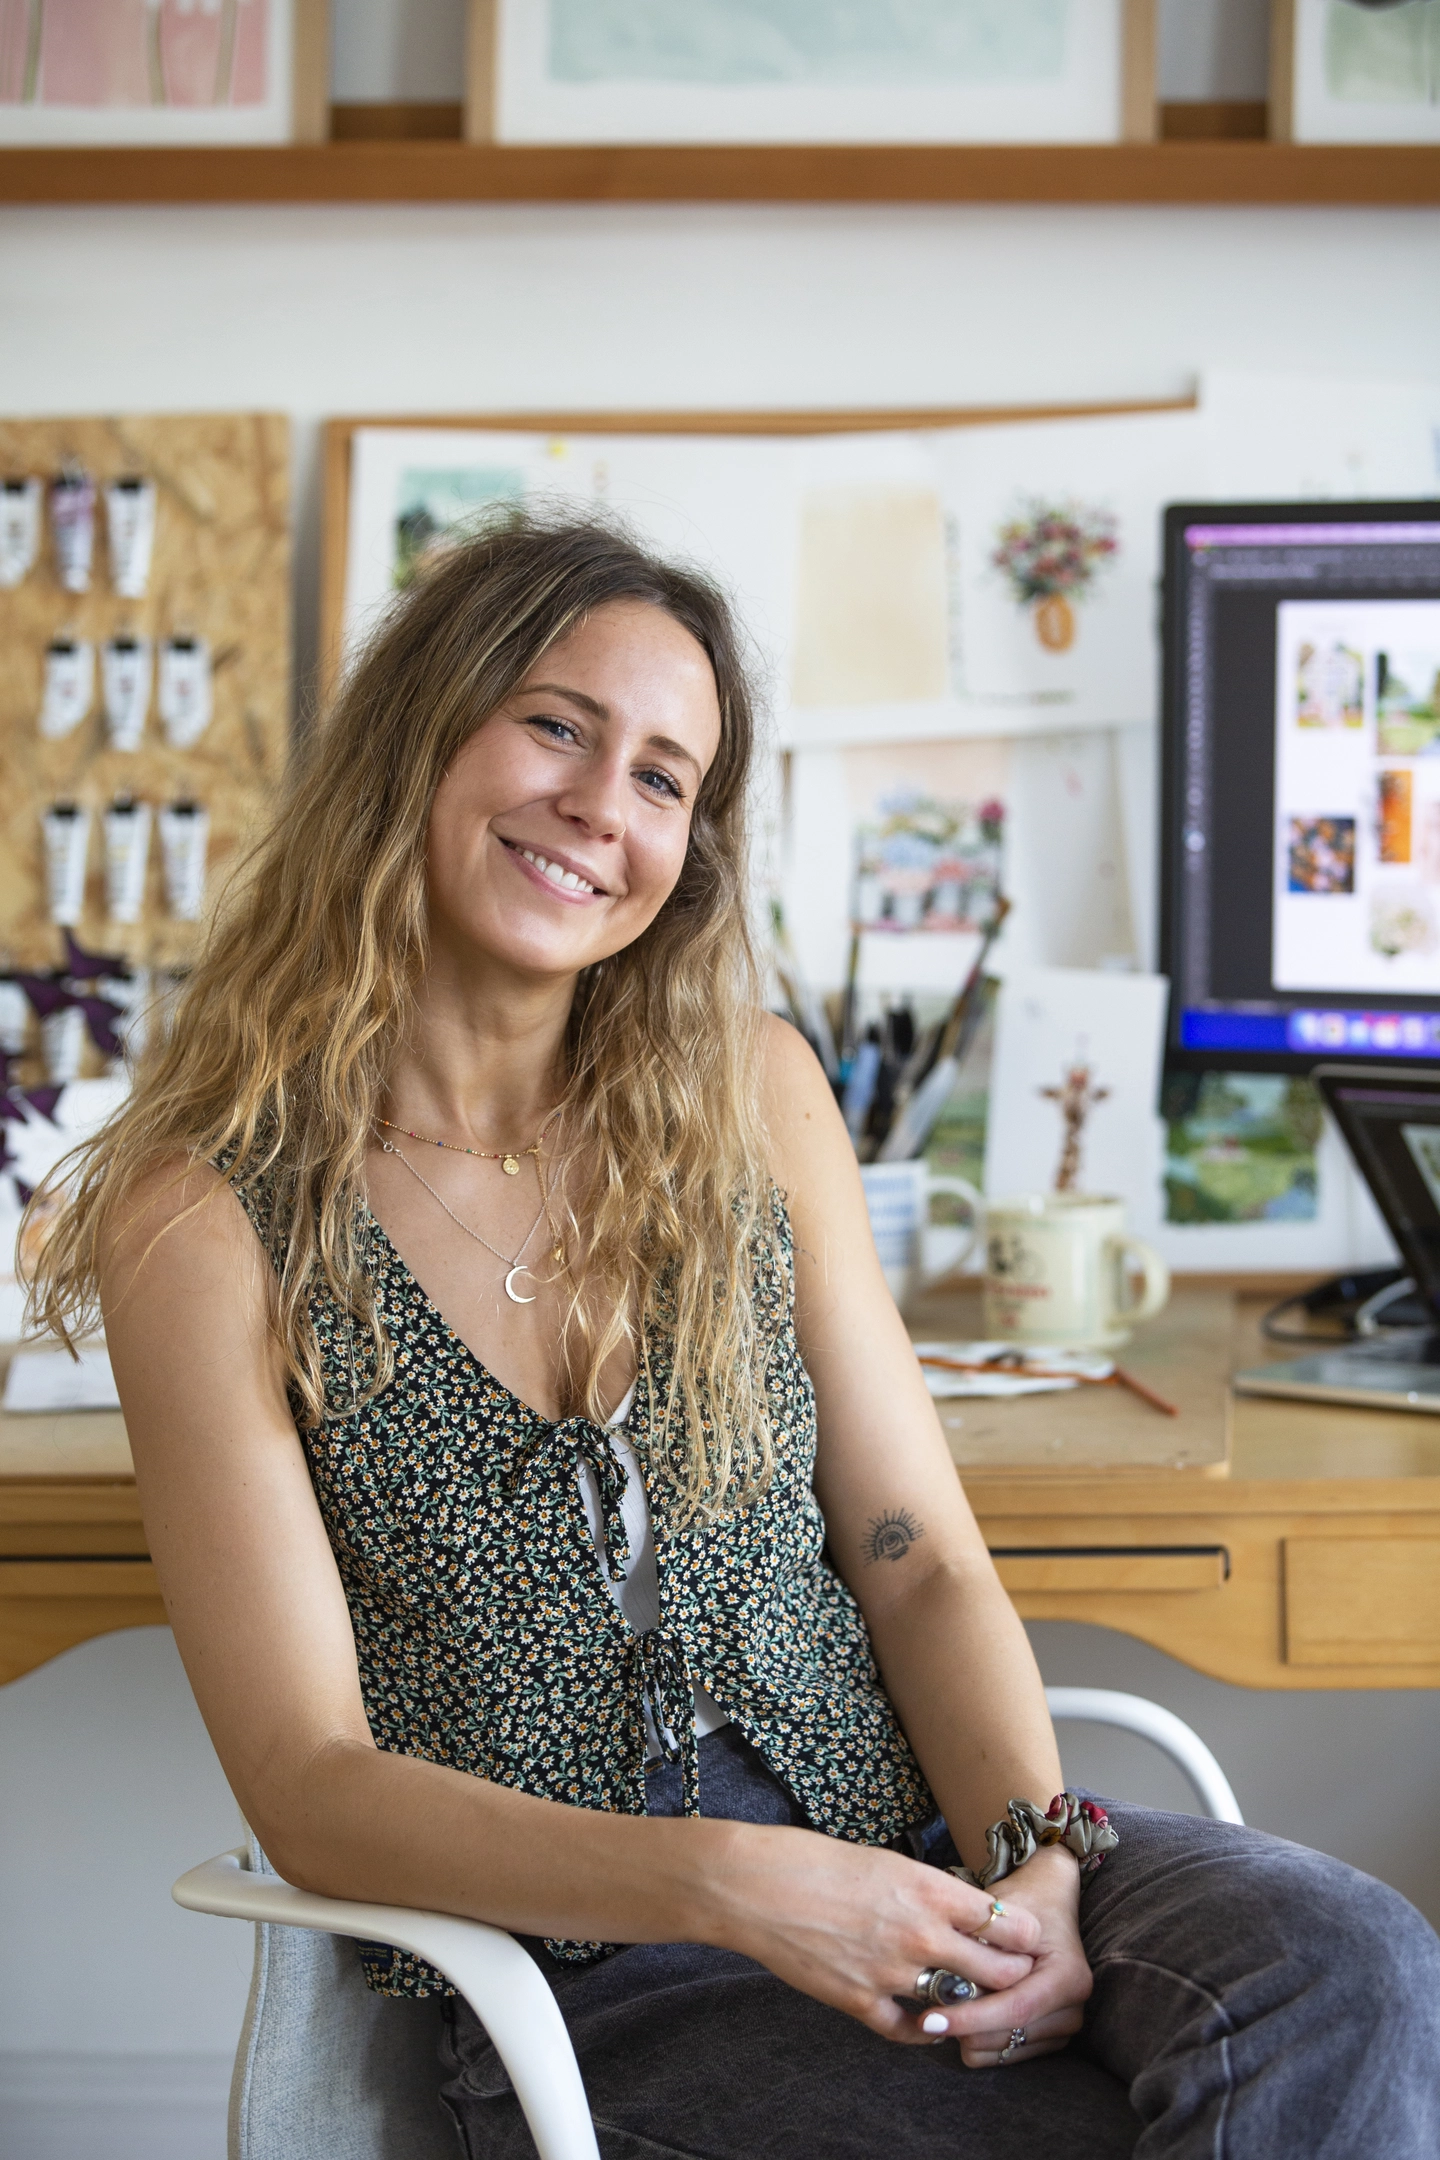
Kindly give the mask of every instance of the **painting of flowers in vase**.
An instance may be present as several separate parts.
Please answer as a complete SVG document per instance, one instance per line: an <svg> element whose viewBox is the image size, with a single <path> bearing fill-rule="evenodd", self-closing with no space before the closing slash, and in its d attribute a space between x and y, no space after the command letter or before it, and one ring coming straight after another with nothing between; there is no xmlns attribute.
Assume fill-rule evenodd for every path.
<svg viewBox="0 0 1440 2160"><path fill-rule="evenodd" d="M1000 527L991 561L1008 583L1016 603L1031 612L1037 639L1048 652L1063 653L1074 644L1078 628L1076 605L1089 593L1099 573L1115 558L1119 549L1117 522L1110 510L1078 503L1031 500L1023 510Z"/></svg>

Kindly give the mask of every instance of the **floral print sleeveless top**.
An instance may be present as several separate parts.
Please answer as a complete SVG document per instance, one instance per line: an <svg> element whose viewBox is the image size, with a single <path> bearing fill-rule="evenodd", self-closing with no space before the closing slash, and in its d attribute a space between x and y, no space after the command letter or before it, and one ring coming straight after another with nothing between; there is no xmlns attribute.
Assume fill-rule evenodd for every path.
<svg viewBox="0 0 1440 2160"><path fill-rule="evenodd" d="M711 1524L679 1523L668 1479L651 1473L669 1364L665 1338L652 1335L625 1432L643 1475L656 1533L660 1623L637 1636L610 1597L584 1511L576 1457L592 1464L600 1489L606 1566L618 1578L629 1555L620 1507L625 1477L603 1429L582 1416L553 1421L532 1410L488 1372L449 1327L372 1216L366 1223L380 1317L394 1349L393 1379L354 1413L354 1329L323 1287L310 1302L330 1400L343 1408L300 1436L352 1619L363 1699L376 1745L572 1806L643 1815L646 1703L658 1731L678 1735L687 1813L700 1812L692 1684L702 1682L822 1832L861 1843L887 1844L936 1808L883 1689L858 1605L825 1556L825 1526L812 1489L816 1441L815 1398L794 1337L791 1225L775 1193L776 1247L757 1266L757 1316L771 1349L766 1377L776 1468L764 1494ZM452 1992L434 1970L400 1950L368 1945L361 1950L369 1985L391 1996ZM271 1244L267 1187L229 1174L264 1243ZM607 1944L550 1941L552 1954L579 1964L606 1954Z"/></svg>

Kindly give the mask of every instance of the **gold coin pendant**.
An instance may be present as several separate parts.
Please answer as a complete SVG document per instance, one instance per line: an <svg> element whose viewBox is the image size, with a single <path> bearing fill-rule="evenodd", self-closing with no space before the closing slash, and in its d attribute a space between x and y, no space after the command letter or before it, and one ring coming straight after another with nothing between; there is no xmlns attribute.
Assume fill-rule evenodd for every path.
<svg viewBox="0 0 1440 2160"><path fill-rule="evenodd" d="M513 1155L505 1155L502 1161L502 1169L507 1176L513 1176L518 1174L520 1167L519 1159Z"/></svg>

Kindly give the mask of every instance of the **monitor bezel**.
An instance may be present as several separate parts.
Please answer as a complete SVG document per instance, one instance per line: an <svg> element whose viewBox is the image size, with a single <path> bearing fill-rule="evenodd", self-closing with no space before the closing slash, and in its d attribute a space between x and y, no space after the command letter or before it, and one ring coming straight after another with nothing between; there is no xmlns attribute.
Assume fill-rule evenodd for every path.
<svg viewBox="0 0 1440 2160"><path fill-rule="evenodd" d="M1310 1075L1342 1136L1352 1162L1382 1218L1420 1295L1440 1314L1440 1276L1411 1241L1402 1223L1396 1219L1385 1193L1373 1184L1364 1167L1364 1156L1351 1127L1359 1122L1343 1097L1344 1084L1360 1082L1371 1089L1383 1085L1387 1079L1413 1087L1419 1078L1426 1078L1440 1112L1440 1070L1433 1061L1419 1068L1412 1061L1373 1061L1315 1064Z"/></svg>
<svg viewBox="0 0 1440 2160"><path fill-rule="evenodd" d="M1190 524L1362 524L1411 521L1419 517L1440 522L1440 498L1412 497L1344 501L1184 503L1165 506L1161 590L1161 708L1159 892L1159 968L1170 981L1163 1062L1166 1071L1308 1074L1334 1054L1324 1051L1306 1052L1194 1050L1178 1042L1180 1005L1174 988L1183 802L1184 654L1184 608L1178 603L1189 558L1184 535ZM1375 1073L1434 1069L1434 1059L1346 1052L1346 1058ZM1376 1003L1374 994L1326 992L1326 1002L1338 1010L1365 1010Z"/></svg>

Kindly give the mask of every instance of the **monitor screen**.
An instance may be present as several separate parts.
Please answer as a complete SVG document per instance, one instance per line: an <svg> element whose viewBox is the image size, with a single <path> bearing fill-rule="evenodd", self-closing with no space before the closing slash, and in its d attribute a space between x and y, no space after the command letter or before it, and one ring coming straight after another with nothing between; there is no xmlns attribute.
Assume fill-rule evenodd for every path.
<svg viewBox="0 0 1440 2160"><path fill-rule="evenodd" d="M1401 1063L1440 1059L1440 502L1171 507L1165 515L1162 964L1172 983L1167 1062L1178 1067L1304 1071L1323 1058Z"/></svg>

